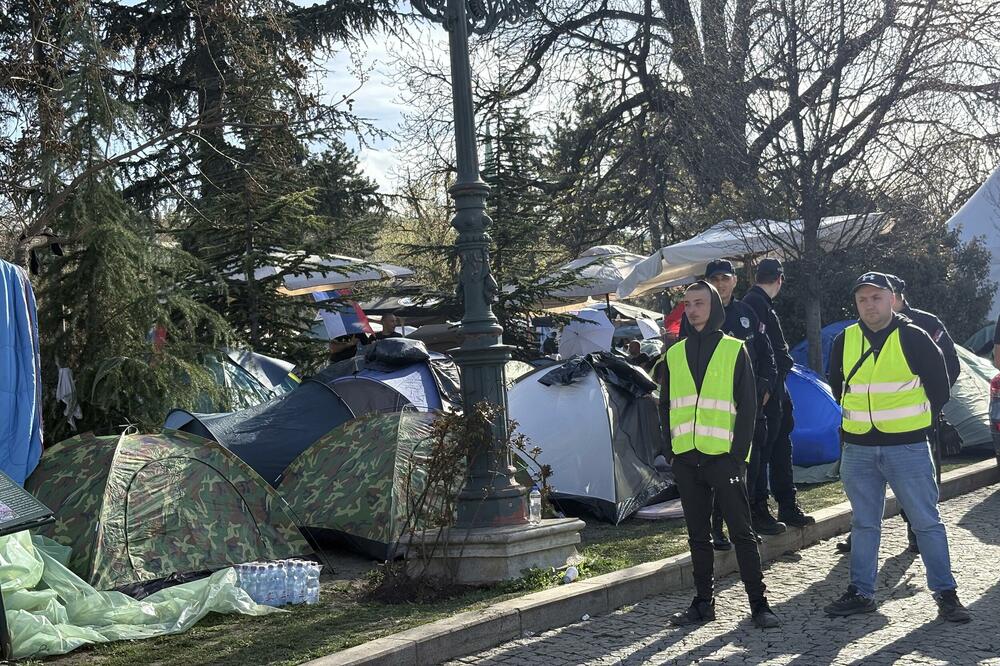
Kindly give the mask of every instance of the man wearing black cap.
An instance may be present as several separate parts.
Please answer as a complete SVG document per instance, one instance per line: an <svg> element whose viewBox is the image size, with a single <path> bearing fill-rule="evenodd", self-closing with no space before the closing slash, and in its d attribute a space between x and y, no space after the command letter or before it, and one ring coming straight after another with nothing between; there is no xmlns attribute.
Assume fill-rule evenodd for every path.
<svg viewBox="0 0 1000 666"><path fill-rule="evenodd" d="M784 282L783 267L779 259L765 258L758 264L754 284L741 301L751 307L763 325L774 354L777 373L774 394L764 407L768 432L767 444L762 449L757 466L751 461L750 470L751 505L754 515L765 521L772 520L768 505L769 487L779 505L778 520L787 525L802 527L814 523L815 519L805 514L797 503L792 474L792 450L790 436L794 426L793 405L785 387L785 379L792 368L793 362L779 319L773 307L773 300L780 292Z"/></svg>
<svg viewBox="0 0 1000 666"><path fill-rule="evenodd" d="M758 449L765 448L768 436L763 409L773 392L777 374L773 353L769 341L755 312L747 305L732 297L738 280L731 262L724 259L715 259L707 264L705 277L718 291L725 310L725 320L720 329L727 335L744 341L750 359L756 382L758 411L749 469L753 468ZM775 521L769 513L760 515L752 513L754 530L762 534L779 534L785 531L785 525ZM713 515L713 544L717 550L727 550L732 546L722 530L722 516L717 503Z"/></svg>
<svg viewBox="0 0 1000 666"><path fill-rule="evenodd" d="M846 593L825 608L827 614L843 616L876 611L874 598L882 520L887 483L911 521L926 570L928 584L939 607L939 617L952 622L968 622L972 617L958 599L951 565L946 531L937 510L938 492L933 461L926 436L935 416L949 399L948 375L940 350L925 332L892 310L896 298L887 275L870 271L857 279L853 293L860 321L846 328L833 342L830 364L831 389L842 408L842 435L845 442L841 462L842 482L852 508L850 583Z"/></svg>
<svg viewBox="0 0 1000 666"><path fill-rule="evenodd" d="M901 278L891 274L885 274L895 296L893 311L905 317L929 335L943 355L949 380L949 389L957 381L960 371L960 364L954 342L943 323L934 314L911 307L905 296L906 282ZM919 553L919 544L904 511L902 516L907 525L908 548L910 552ZM932 439L932 449L937 451L940 444L936 432L933 428L927 433ZM851 545L850 537L845 542L837 543L837 549L841 552L849 552Z"/></svg>

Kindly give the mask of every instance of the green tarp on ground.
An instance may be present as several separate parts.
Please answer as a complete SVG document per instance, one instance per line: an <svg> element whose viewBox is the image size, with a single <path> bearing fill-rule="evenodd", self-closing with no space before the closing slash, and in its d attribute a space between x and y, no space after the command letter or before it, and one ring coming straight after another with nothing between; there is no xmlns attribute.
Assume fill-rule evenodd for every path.
<svg viewBox="0 0 1000 666"><path fill-rule="evenodd" d="M391 559L395 553L395 545L405 528L408 508L423 492L431 446L431 425L435 417L433 413L410 412L370 413L337 427L298 456L289 466L277 490L287 500L300 523L320 542L339 542L378 559Z"/></svg>
<svg viewBox="0 0 1000 666"><path fill-rule="evenodd" d="M215 442L185 433L170 431L156 435L124 435L120 437L79 436L46 449L39 466L26 483L26 489L55 512L56 522L37 531L74 550L68 568L98 589L111 589L185 572L212 571L243 562L279 559L312 554L288 512L286 504L263 479L238 457Z"/></svg>
<svg viewBox="0 0 1000 666"><path fill-rule="evenodd" d="M118 592L98 592L59 562L59 553L65 549L43 537L30 537L26 531L0 538L0 574L14 658L41 657L67 653L83 645L120 640L132 640L185 631L210 612L260 615L281 611L254 603L246 592L236 586L236 575L233 569L220 570L208 578L162 590L139 601Z"/></svg>

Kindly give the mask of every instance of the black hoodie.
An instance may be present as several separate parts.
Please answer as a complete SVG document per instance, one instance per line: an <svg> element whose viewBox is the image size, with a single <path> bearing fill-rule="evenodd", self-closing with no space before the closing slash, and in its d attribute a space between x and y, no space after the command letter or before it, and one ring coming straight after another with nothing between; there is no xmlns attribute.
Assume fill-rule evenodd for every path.
<svg viewBox="0 0 1000 666"><path fill-rule="evenodd" d="M757 406L756 386L755 379L747 352L744 346L740 352L735 369L733 393L736 406L736 416L733 442L730 454L742 463L746 458L752 442L755 426ZM726 315L720 296L712 285L704 281L697 282L711 291L711 312L706 326L699 332L692 329L686 337L685 349L688 365L697 388L700 392L708 364L723 334L720 329L724 322ZM667 439L667 451L671 453L669 429L669 367L663 362L664 368L660 393L662 429ZM695 465L700 464L706 456L696 449L674 457L675 461Z"/></svg>

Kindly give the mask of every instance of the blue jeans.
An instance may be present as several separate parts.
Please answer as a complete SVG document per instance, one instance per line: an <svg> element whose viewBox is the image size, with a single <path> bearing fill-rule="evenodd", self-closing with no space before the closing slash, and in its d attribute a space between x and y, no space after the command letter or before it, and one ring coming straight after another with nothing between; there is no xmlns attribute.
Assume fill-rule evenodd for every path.
<svg viewBox="0 0 1000 666"><path fill-rule="evenodd" d="M928 441L913 444L886 446L845 445L841 465L842 481L853 511L850 562L851 582L862 596L874 598L882 522L887 482L905 512L915 533L927 574L928 587L934 593L957 588L952 573L946 532L937 508L938 492L933 462Z"/></svg>

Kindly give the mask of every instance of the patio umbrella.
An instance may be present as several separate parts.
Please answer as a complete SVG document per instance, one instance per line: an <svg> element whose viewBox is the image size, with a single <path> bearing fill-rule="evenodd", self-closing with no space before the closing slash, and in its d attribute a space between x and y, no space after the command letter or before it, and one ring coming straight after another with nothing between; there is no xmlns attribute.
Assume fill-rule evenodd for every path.
<svg viewBox="0 0 1000 666"><path fill-rule="evenodd" d="M559 338L559 352L562 357L567 358L574 355L583 355L596 351L610 351L615 328L603 311L592 309L582 309L575 316L582 321L574 320L568 323L563 329Z"/></svg>
<svg viewBox="0 0 1000 666"><path fill-rule="evenodd" d="M371 262L361 259L336 255L321 256L311 255L303 258L304 262L310 268L298 273L285 275L278 291L290 296L349 288L359 283L411 276L413 271L407 268L386 263ZM258 267L254 272L255 279L260 280L279 275L285 270L281 265ZM301 258L289 253L276 256L276 264L284 263ZM242 273L233 274L233 279L240 280L246 279Z"/></svg>
<svg viewBox="0 0 1000 666"><path fill-rule="evenodd" d="M657 338L661 337L661 330L659 325L651 319L641 317L636 319L636 324L642 336L642 340Z"/></svg>
<svg viewBox="0 0 1000 666"><path fill-rule="evenodd" d="M585 307L590 299L594 298L605 302L611 299L617 299L617 291L621 282L644 257L640 255L629 252L623 247L615 245L603 245L590 248L571 261L556 269L550 277L542 281L543 287L546 282L569 276L579 277L580 283L571 286L551 291L537 306L543 309L574 307Z"/></svg>

